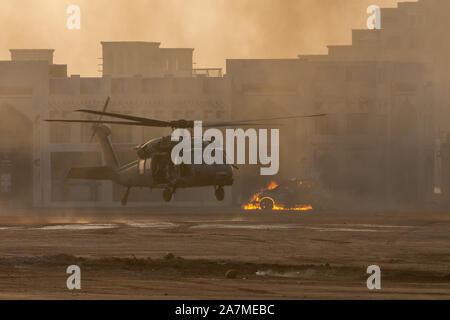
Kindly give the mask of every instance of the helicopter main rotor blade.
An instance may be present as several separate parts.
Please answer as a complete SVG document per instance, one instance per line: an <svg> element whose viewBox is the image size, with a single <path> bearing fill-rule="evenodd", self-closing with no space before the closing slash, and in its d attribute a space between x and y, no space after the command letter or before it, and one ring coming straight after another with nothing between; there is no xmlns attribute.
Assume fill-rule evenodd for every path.
<svg viewBox="0 0 450 320"><path fill-rule="evenodd" d="M93 114L112 117L122 119L139 122L146 126L163 127L170 127L172 123L165 121L157 120L148 118L133 116L122 114L107 112L103 112L84 109L76 110L78 112L88 113Z"/></svg>
<svg viewBox="0 0 450 320"><path fill-rule="evenodd" d="M202 127L206 128L211 127L216 128L223 127L227 127L246 126L262 126L260 125L269 126L281 126L284 124L276 123L262 123L256 122L246 123L226 122L222 122L218 123L206 123L202 124Z"/></svg>
<svg viewBox="0 0 450 320"><path fill-rule="evenodd" d="M258 119L240 120L221 122L208 122L203 124L204 127L211 127L218 126L216 127L225 126L234 126L243 125L247 123L248 125L262 121L284 120L295 119L303 118L320 117L328 115L326 114L315 114L311 115L304 115L288 116L282 117L266 118Z"/></svg>
<svg viewBox="0 0 450 320"><path fill-rule="evenodd" d="M123 125L127 125L147 127L154 127L154 125L140 122L118 121L110 120L112 121L104 120L77 120L57 119L47 119L46 122L50 122L81 123L105 124ZM272 124L262 123L242 123L238 124L234 123L229 124L225 123L222 126L245 126L274 125L280 126L283 124L276 124L270 123ZM202 127L211 127L211 125L204 126ZM192 126L188 127L185 128L191 128Z"/></svg>
<svg viewBox="0 0 450 320"><path fill-rule="evenodd" d="M117 121L111 121L103 120L97 121L99 120L73 120L53 119L47 119L46 122L57 122L76 123L89 123L110 124L125 125L144 126L153 126L148 124L137 122Z"/></svg>
<svg viewBox="0 0 450 320"><path fill-rule="evenodd" d="M81 112L103 116L108 116L121 119L129 120L131 121L102 121L100 116L99 120L52 120L45 120L49 122L61 122L84 123L93 123L97 125L101 123L108 124L128 125L150 127L169 127L173 129L176 128L193 128L195 123L193 120L184 120L164 121L141 117L132 116L123 114L113 113L101 111L96 111L84 109L81 109L77 112ZM325 116L328 114L314 114L312 115L303 115L280 117L257 119L243 120L216 122L208 122L202 123L202 127L222 127L245 126L252 126L269 125L267 126L281 125L274 123L265 123L275 120L284 120L304 118L319 117ZM104 109L104 111L107 105L106 102Z"/></svg>
<svg viewBox="0 0 450 320"><path fill-rule="evenodd" d="M105 103L103 108L102 111L102 112L106 112L110 99L110 96L108 96ZM97 120L101 120L102 114L99 119Z"/></svg>

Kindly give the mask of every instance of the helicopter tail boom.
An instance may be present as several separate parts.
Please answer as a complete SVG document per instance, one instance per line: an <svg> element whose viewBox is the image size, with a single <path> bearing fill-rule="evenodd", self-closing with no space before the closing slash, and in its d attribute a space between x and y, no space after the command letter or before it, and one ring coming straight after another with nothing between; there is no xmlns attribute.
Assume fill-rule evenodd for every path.
<svg viewBox="0 0 450 320"><path fill-rule="evenodd" d="M119 164L117 158L110 141L109 137L111 133L110 129L103 125L94 126L95 133L100 143L104 159L107 166L108 167L116 171L119 167Z"/></svg>

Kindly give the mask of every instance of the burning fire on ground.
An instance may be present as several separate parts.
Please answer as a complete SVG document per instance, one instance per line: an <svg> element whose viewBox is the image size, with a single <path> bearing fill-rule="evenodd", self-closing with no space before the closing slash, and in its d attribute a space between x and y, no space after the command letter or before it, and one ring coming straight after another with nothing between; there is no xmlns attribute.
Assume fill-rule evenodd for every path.
<svg viewBox="0 0 450 320"><path fill-rule="evenodd" d="M276 189L279 185L275 181L271 181L269 185L263 188L258 192L254 194L248 203L243 205L242 208L245 210L257 210L268 209L280 211L281 210L305 211L311 210L313 209L311 205L297 205L293 207L288 207L281 204L277 203L273 197L262 195L265 191ZM269 204L269 207L270 208L265 207L265 203ZM271 205L273 205L271 209L270 207ZM263 207L260 205L263 204ZM298 183L301 184L301 182Z"/></svg>

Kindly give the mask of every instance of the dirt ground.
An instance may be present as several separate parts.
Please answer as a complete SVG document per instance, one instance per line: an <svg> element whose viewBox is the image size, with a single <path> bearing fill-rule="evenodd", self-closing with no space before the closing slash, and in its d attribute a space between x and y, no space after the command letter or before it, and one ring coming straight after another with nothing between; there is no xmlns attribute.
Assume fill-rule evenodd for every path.
<svg viewBox="0 0 450 320"><path fill-rule="evenodd" d="M189 209L175 208L147 209L53 209L28 211L0 209L0 299L283 299L450 299L450 213L392 213L382 212L367 214L332 212L246 212L239 209ZM81 290L68 291L66 268L74 263L81 267ZM366 267L377 264L381 269L381 290L368 291Z"/></svg>

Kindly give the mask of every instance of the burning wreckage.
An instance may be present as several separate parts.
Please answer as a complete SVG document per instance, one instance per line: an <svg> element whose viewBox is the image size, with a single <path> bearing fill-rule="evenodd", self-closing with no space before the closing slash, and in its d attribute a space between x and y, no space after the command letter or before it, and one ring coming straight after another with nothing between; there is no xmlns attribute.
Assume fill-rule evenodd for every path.
<svg viewBox="0 0 450 320"><path fill-rule="evenodd" d="M272 180L269 185L263 188L258 192L254 194L248 203L241 206L245 210L282 210L305 211L309 211L320 206L318 199L322 197L324 193L319 186L316 181L304 181L296 179L290 179L280 184L279 184Z"/></svg>

